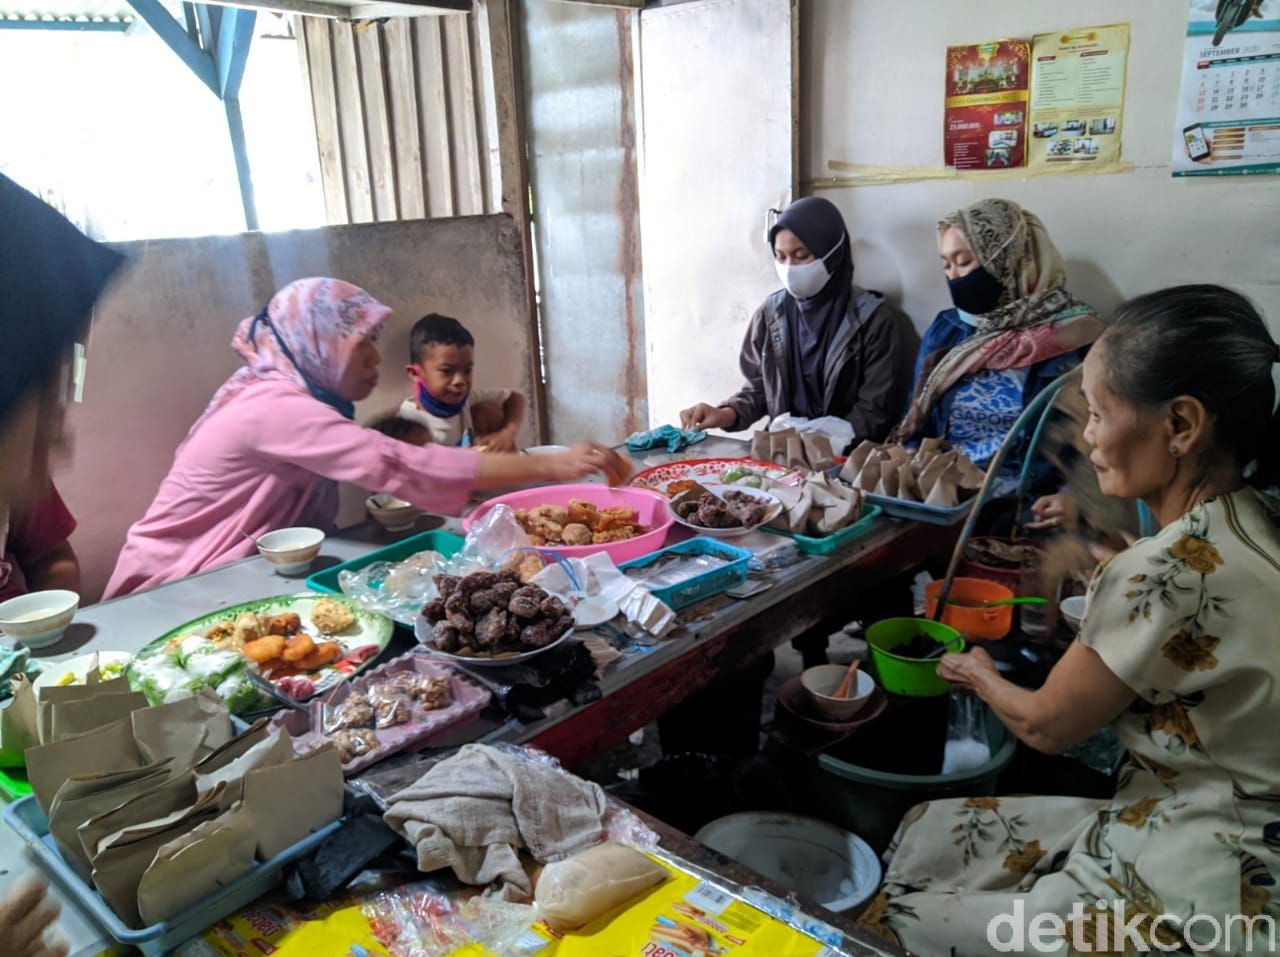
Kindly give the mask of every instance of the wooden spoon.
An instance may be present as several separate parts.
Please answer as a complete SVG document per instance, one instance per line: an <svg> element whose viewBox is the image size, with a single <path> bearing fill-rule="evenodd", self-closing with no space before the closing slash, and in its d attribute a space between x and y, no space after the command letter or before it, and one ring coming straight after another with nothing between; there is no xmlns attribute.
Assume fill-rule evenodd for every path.
<svg viewBox="0 0 1280 957"><path fill-rule="evenodd" d="M838 699L848 699L853 688L857 670L860 665L860 659L854 658L851 662L840 684L832 696Z"/></svg>

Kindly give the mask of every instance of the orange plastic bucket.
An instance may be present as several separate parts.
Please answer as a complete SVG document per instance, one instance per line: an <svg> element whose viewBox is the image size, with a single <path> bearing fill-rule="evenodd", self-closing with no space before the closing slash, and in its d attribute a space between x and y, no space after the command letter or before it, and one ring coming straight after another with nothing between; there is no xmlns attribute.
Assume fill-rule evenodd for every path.
<svg viewBox="0 0 1280 957"><path fill-rule="evenodd" d="M941 621L969 638L994 640L1004 638L1012 628L1014 607L1008 605L985 609L977 606L990 602L1006 600L1016 597L1011 589L1001 584L983 579L958 577L954 581L947 608ZM942 579L930 583L926 589L927 618L934 619L938 597L943 585Z"/></svg>

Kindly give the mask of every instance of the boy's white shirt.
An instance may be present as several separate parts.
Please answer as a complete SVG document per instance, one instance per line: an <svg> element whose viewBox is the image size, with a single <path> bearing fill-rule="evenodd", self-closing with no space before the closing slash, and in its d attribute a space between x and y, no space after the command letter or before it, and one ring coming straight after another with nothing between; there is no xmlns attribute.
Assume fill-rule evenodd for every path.
<svg viewBox="0 0 1280 957"><path fill-rule="evenodd" d="M510 389L481 389L477 388L472 390L462 412L450 418L437 417L419 406L415 398L410 397L403 401L398 413L399 417L421 425L429 431L433 443L448 446L458 446L467 430L474 432L471 409L475 405L496 404L501 407L513 393Z"/></svg>

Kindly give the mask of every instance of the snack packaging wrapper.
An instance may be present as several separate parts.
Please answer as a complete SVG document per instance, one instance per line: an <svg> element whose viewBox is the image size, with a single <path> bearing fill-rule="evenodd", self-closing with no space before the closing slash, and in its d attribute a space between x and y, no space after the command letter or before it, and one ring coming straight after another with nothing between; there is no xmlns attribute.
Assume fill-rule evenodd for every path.
<svg viewBox="0 0 1280 957"><path fill-rule="evenodd" d="M608 554L602 552L588 556L549 564L530 581L550 592L562 596L601 594L616 603L626 620L659 638L666 637L676 626L676 614L671 608L652 595L649 591L618 569Z"/></svg>
<svg viewBox="0 0 1280 957"><path fill-rule="evenodd" d="M28 749L26 753L28 777L39 806L48 815L55 795L65 780L73 775L84 775L133 769L142 766L144 762L133 737L129 718L125 717L113 723L82 735Z"/></svg>

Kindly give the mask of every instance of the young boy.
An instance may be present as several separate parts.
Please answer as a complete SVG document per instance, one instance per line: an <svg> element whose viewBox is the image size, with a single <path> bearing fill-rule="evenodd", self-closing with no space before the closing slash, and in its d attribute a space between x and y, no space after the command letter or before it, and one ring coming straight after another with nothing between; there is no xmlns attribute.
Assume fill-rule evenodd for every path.
<svg viewBox="0 0 1280 957"><path fill-rule="evenodd" d="M469 445L490 452L516 451L516 435L524 420L527 404L524 396L515 390L472 390L475 339L457 319L430 313L415 324L410 335L410 363L406 370L415 387L415 396L404 401L399 412L399 417L424 426L430 433L432 442L448 446Z"/></svg>

